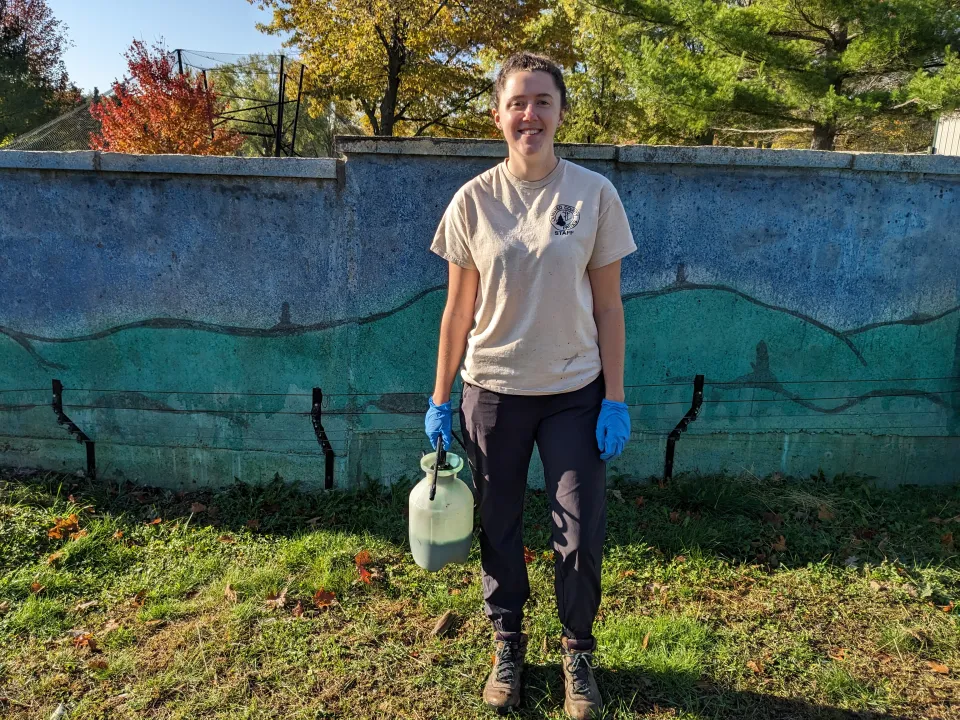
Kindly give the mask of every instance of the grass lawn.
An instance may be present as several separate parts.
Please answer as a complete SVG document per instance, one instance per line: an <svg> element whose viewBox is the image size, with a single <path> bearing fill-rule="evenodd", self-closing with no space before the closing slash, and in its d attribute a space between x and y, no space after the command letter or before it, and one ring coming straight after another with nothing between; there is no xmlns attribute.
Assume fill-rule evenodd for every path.
<svg viewBox="0 0 960 720"><path fill-rule="evenodd" d="M406 548L406 501L409 485L324 494L277 482L189 494L11 470L0 473L0 717L48 719L62 702L72 718L490 718L479 693L491 663L492 635L483 616L477 542L470 563L430 574L415 566ZM604 599L595 632L600 642L598 679L612 718L804 718L863 717L960 718L960 606L960 562L953 538L960 530L960 487L880 490L861 478L790 478L680 477L668 488L610 478L608 539L603 569ZM541 492L528 493L525 536L531 555L530 650L522 718L561 718L563 701L547 505ZM449 629L434 636L434 626L447 610L453 613Z"/></svg>

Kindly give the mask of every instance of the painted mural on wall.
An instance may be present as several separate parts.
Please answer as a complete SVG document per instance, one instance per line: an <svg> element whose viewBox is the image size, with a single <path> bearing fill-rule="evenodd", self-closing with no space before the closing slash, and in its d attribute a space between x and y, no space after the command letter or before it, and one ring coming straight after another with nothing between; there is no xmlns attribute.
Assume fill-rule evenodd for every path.
<svg viewBox="0 0 960 720"><path fill-rule="evenodd" d="M28 209L46 208L38 221L12 220L13 203L1 200L0 241L0 463L81 469L83 453L56 424L49 402L51 378L63 381L65 411L96 442L100 474L176 485L285 477L317 483L324 463L310 419L311 390L323 388L323 424L336 454L337 484L412 475L426 446L421 414L432 385L445 267L425 250L444 205L458 186L493 163L490 158L421 157L362 154L348 158L345 186L254 178L106 178L77 173L54 178L24 171L0 173L0 190L14 189ZM706 375L705 410L678 448L677 470L779 472L868 472L894 482L956 481L960 424L960 239L960 177L783 169L629 166L586 162L616 182L641 251L624 262L628 394L636 437L614 470L639 477L660 472L664 438L689 406L694 375Z"/></svg>

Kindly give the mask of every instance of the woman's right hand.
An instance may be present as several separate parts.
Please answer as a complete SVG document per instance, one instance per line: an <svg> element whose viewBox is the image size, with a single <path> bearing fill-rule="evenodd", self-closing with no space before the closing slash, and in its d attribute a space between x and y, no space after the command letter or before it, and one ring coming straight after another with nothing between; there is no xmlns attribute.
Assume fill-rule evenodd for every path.
<svg viewBox="0 0 960 720"><path fill-rule="evenodd" d="M438 438L443 437L444 449L449 449L452 445L452 408L450 400L437 406L431 397L429 401L429 406L425 418L425 429L432 448L436 449Z"/></svg>

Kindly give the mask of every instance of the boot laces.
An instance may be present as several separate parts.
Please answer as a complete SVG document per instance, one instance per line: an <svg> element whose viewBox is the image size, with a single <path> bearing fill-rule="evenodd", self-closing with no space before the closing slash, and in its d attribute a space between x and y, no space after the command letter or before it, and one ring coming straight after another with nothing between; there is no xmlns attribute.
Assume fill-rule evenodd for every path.
<svg viewBox="0 0 960 720"><path fill-rule="evenodd" d="M596 663L591 652L571 652L570 670L573 678L573 689L576 694L580 695L584 695L588 693L590 689L589 679L591 671L596 667Z"/></svg>
<svg viewBox="0 0 960 720"><path fill-rule="evenodd" d="M496 652L496 658L497 662L496 677L497 682L509 684L514 684L519 667L519 659L520 651L519 642L511 642L503 641Z"/></svg>

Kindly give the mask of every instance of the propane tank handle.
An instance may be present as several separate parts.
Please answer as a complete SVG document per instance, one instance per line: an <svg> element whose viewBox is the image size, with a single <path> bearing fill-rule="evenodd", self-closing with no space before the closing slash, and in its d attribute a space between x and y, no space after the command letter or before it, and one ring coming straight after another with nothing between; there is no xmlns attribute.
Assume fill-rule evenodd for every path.
<svg viewBox="0 0 960 720"><path fill-rule="evenodd" d="M443 443L442 434L437 440L436 453L434 467L433 467L429 498L432 502L435 498L437 483L438 468L445 463L445 458L446 452Z"/></svg>

